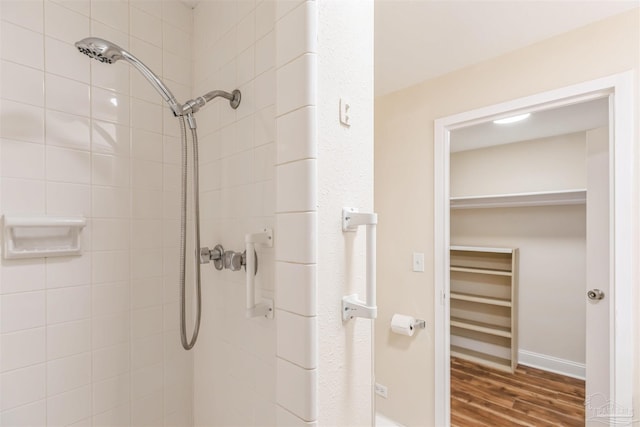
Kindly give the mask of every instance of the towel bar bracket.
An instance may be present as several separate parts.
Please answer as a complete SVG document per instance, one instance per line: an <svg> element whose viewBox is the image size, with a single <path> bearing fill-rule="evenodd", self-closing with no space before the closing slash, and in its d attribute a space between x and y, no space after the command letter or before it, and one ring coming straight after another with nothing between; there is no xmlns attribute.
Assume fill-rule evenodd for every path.
<svg viewBox="0 0 640 427"><path fill-rule="evenodd" d="M364 302L358 299L356 294L352 295L342 297L342 317L343 321L347 321L356 317L371 319L375 319L377 316L377 306L369 306Z"/></svg>

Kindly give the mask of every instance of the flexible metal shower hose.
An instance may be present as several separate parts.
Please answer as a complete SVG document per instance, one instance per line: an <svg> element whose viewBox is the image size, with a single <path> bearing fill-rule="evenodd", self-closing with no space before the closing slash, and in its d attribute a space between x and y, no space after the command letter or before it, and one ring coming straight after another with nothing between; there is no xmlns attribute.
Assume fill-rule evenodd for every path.
<svg viewBox="0 0 640 427"><path fill-rule="evenodd" d="M193 177L194 220L195 246L194 261L196 273L196 315L193 333L190 340L187 339L186 314L186 244L187 212L187 177L188 173L187 168L188 159L187 138L186 128L183 115L179 119L181 131L182 159L181 201L180 248L180 299L181 304L180 309L181 339L182 345L185 350L190 350L196 343L199 331L201 315L201 280L199 256L200 246L199 196L198 181L199 176L198 167L198 145L197 132L195 128L191 129L192 137Z"/></svg>

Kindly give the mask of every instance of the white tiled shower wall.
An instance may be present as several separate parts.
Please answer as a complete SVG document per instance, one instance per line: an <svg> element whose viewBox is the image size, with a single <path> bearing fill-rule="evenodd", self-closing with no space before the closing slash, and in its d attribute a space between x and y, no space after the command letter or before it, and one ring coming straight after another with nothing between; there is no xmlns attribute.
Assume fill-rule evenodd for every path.
<svg viewBox="0 0 640 427"><path fill-rule="evenodd" d="M182 351L179 344L177 278L179 151L178 125L151 86L128 64L103 65L78 53L72 43L90 35L106 38L133 52L166 82L180 100L191 96L191 57L192 11L177 1L129 1L107 0L77 1L1 0L1 24L0 150L1 165L0 210L4 215L84 215L89 221L83 233L85 251L83 256L9 261L3 259L0 277L1 324L0 349L0 425L95 426L163 425L187 426L192 424L192 354Z"/></svg>

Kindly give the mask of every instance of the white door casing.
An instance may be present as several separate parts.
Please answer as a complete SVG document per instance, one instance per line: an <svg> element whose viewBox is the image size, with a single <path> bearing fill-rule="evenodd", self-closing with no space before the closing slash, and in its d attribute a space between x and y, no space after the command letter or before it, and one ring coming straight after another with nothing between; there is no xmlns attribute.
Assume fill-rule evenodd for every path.
<svg viewBox="0 0 640 427"><path fill-rule="evenodd" d="M612 411L616 422L624 422L632 419L633 363L634 338L632 290L634 281L633 261L637 256L631 231L633 224L633 136L634 132L633 75L631 71L566 87L435 120L434 173L434 273L435 293L435 425L445 426L450 424L449 301L449 238L450 234L449 185L450 131L523 112L531 112L560 107L606 96L610 98L609 190L608 216L609 220L608 234L609 284L608 295L601 303L608 301L607 326L609 330L608 345L608 366L604 367L606 388L604 392L606 407L600 409Z"/></svg>

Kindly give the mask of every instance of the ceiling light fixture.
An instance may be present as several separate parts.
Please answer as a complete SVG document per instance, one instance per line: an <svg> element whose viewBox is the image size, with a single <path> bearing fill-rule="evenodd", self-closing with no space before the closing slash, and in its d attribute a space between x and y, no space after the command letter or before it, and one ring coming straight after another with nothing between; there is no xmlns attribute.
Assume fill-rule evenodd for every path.
<svg viewBox="0 0 640 427"><path fill-rule="evenodd" d="M494 120L493 123L498 124L505 124L514 123L519 121L524 120L530 116L530 113L527 113L523 114L509 117L502 119Z"/></svg>

